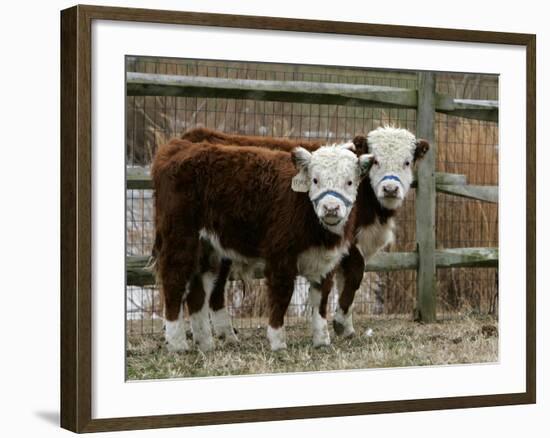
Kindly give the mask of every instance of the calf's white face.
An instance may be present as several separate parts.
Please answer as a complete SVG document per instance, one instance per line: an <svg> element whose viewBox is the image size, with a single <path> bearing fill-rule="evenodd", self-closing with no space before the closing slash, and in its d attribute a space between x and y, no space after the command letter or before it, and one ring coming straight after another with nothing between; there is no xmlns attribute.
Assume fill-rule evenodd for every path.
<svg viewBox="0 0 550 438"><path fill-rule="evenodd" d="M410 188L413 178L413 166L416 161L423 157L429 147L428 143L423 140L417 140L414 135L405 129L389 127L380 127L370 132L367 136L368 150L374 157L369 174L372 187L381 205L388 209L395 209L400 207Z"/></svg>
<svg viewBox="0 0 550 438"><path fill-rule="evenodd" d="M368 154L358 156L349 150L350 144L327 146L322 147L312 153L300 147L293 150L292 155L293 160L299 172L292 181L292 190L300 192L308 192L311 201L316 214L323 226L336 234L342 234L346 222L353 207L357 194L357 188L362 178L367 174L372 156Z"/></svg>

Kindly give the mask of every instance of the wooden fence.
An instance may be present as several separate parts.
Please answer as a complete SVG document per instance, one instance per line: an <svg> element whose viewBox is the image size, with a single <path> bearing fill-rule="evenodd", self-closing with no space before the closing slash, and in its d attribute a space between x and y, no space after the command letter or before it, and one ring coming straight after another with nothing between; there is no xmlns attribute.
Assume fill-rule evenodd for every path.
<svg viewBox="0 0 550 438"><path fill-rule="evenodd" d="M435 116L436 112L485 121L498 121L498 101L458 99L435 92L435 75L430 72L418 73L418 89L407 89L383 86L341 84L294 81L275 81L186 76L179 76L128 72L127 77L127 96L172 96L219 97L268 101L297 102L395 108L415 108L417 112L416 135L429 141L431 146L429 152L419 165L413 186L417 188L416 199L416 222L417 252L380 252L367 263L366 271L388 271L417 269L417 305L415 311L415 319L425 322L433 322L436 318L436 269L458 267L498 267L498 248L470 248L436 249L435 224L436 191L470 199L498 203L498 186L468 185L465 175L435 172L435 160L437 149L435 138ZM149 256L126 257L127 285L142 286L155 284L153 276L145 267ZM127 171L127 190L148 190L152 188L149 174L129 167ZM257 272L256 277L261 278L264 274Z"/></svg>

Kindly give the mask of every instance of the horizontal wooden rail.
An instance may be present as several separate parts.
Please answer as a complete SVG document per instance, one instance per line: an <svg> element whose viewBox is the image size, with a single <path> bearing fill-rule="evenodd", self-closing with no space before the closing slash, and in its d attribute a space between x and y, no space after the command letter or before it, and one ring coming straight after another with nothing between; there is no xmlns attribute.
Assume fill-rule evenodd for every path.
<svg viewBox="0 0 550 438"><path fill-rule="evenodd" d="M126 169L127 190L145 190L153 188L151 180L150 173L141 167L130 167ZM436 184L442 184L447 186L460 185L466 185L466 175L459 174L436 172ZM416 175L414 181L413 179L412 187L416 187Z"/></svg>
<svg viewBox="0 0 550 438"><path fill-rule="evenodd" d="M462 186L455 185L441 184L436 186L437 191L461 197L493 203L498 203L499 198L498 194L499 194L498 186L472 185L460 185Z"/></svg>
<svg viewBox="0 0 550 438"><path fill-rule="evenodd" d="M439 94L438 93L436 103L436 111L446 114L454 116L480 120L498 122L498 101L490 100L455 99Z"/></svg>
<svg viewBox="0 0 550 438"><path fill-rule="evenodd" d="M127 72L127 96L174 96L228 98L305 103L400 108L417 108L417 90L384 86L298 81L281 81L221 78L198 76L185 76ZM455 99L448 95L436 94L436 111L446 114L486 121L498 121L498 101L484 100Z"/></svg>
<svg viewBox="0 0 550 438"><path fill-rule="evenodd" d="M477 268L481 268L498 267L498 248L455 248L453 249L442 249L436 250L435 259L437 268L462 268L466 267ZM418 256L416 252L378 252L367 264L365 270L369 272L384 272L402 270L410 270L417 269L418 263ZM128 256L126 263L126 283L130 286L140 286L155 285L155 280L151 269L146 268L150 258L146 256ZM254 272L254 278L261 279L264 274L260 271Z"/></svg>
<svg viewBox="0 0 550 438"><path fill-rule="evenodd" d="M150 172L141 167L126 167L126 186L127 190L152 190L153 188Z"/></svg>
<svg viewBox="0 0 550 438"><path fill-rule="evenodd" d="M436 265L437 268L463 268L467 267L484 268L498 267L498 256L499 252L498 248L484 247L480 247L476 248L458 248L436 249L435 253Z"/></svg>
<svg viewBox="0 0 550 438"><path fill-rule="evenodd" d="M498 203L498 186L488 186L466 185L466 175L438 172L436 172L436 191L471 199L494 203ZM149 190L153 189L150 174L142 168L127 168L127 172L126 177L128 190ZM412 183L412 187L416 187L416 176Z"/></svg>
<svg viewBox="0 0 550 438"><path fill-rule="evenodd" d="M367 263L365 267L365 271L370 272L382 272L417 269L418 263L418 254L415 252L385 252L381 251L371 258Z"/></svg>

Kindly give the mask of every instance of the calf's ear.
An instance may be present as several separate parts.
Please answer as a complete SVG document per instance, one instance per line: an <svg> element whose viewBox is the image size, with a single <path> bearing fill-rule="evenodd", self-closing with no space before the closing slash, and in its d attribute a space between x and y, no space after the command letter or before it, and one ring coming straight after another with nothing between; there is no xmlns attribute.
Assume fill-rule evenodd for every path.
<svg viewBox="0 0 550 438"><path fill-rule="evenodd" d="M312 156L309 151L302 147L295 147L291 153L292 161L296 168L300 171L305 168L306 170L309 165Z"/></svg>
<svg viewBox="0 0 550 438"><path fill-rule="evenodd" d="M358 135L354 137L353 142L355 149L356 154L359 156L363 154L367 154L368 152L368 144L366 136Z"/></svg>
<svg viewBox="0 0 550 438"><path fill-rule="evenodd" d="M363 154L358 157L359 168L360 170L360 176L361 178L365 177L368 173L373 163L374 159L374 154Z"/></svg>
<svg viewBox="0 0 550 438"><path fill-rule="evenodd" d="M430 147L428 142L427 141L422 139L418 139L416 142L416 146L414 152L413 160L416 162L424 157L427 152L428 152L429 148Z"/></svg>
<svg viewBox="0 0 550 438"><path fill-rule="evenodd" d="M311 153L302 147L298 147L293 149L291 154L292 160L294 165L298 171L298 174L293 177L291 187L293 191L298 192L309 192L310 184L308 170L311 159Z"/></svg>

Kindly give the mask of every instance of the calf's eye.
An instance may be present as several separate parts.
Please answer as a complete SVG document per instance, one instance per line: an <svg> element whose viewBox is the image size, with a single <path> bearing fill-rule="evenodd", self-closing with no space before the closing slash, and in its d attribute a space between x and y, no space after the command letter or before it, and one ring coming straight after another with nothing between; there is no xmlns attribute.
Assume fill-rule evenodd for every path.
<svg viewBox="0 0 550 438"><path fill-rule="evenodd" d="M373 163L376 167L377 165L378 167L379 163L377 159L374 159Z"/></svg>
<svg viewBox="0 0 550 438"><path fill-rule="evenodd" d="M349 186L353 185L352 184L352 181L348 181L347 184Z"/></svg>
<svg viewBox="0 0 550 438"><path fill-rule="evenodd" d="M315 178L313 178L313 183L316 184L318 183L318 180Z"/></svg>
<svg viewBox="0 0 550 438"><path fill-rule="evenodd" d="M410 166L410 161L407 160L407 162L406 160L404 164L405 166L406 167Z"/></svg>

